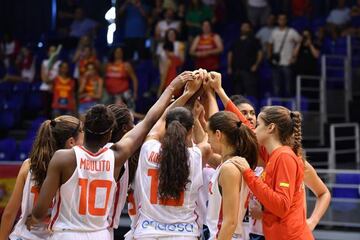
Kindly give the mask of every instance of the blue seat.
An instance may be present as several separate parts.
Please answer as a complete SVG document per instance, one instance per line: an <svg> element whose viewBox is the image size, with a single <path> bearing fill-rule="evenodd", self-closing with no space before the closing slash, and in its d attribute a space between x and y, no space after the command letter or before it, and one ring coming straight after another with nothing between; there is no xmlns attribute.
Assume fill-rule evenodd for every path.
<svg viewBox="0 0 360 240"><path fill-rule="evenodd" d="M15 160L16 146L16 142L14 139L10 138L6 138L1 140L0 141L0 161L8 161Z"/></svg>
<svg viewBox="0 0 360 240"><path fill-rule="evenodd" d="M13 113L11 112L13 111L6 110L4 111L0 111L0 130L7 130L13 128L13 127L15 124L15 118Z"/></svg>
<svg viewBox="0 0 360 240"><path fill-rule="evenodd" d="M26 139L21 142L18 147L15 158L18 161L23 161L28 158L30 152L32 148L33 140L30 139Z"/></svg>
<svg viewBox="0 0 360 240"><path fill-rule="evenodd" d="M297 30L299 32L301 32L305 30L306 29L310 28L310 21L305 17L298 17L294 19L293 19L290 24L290 26Z"/></svg>
<svg viewBox="0 0 360 240"><path fill-rule="evenodd" d="M355 188L334 187L332 193L332 197L335 198L343 198L360 199L360 188L359 190L360 184L360 174L336 174L336 183L339 184L344 184L359 185L359 187ZM356 203L344 202L334 202L332 205L334 209L336 209L340 211L350 211L357 208L357 204Z"/></svg>
<svg viewBox="0 0 360 240"><path fill-rule="evenodd" d="M29 129L37 131L42 123L46 120L46 118L41 116L32 121L31 126L31 128Z"/></svg>

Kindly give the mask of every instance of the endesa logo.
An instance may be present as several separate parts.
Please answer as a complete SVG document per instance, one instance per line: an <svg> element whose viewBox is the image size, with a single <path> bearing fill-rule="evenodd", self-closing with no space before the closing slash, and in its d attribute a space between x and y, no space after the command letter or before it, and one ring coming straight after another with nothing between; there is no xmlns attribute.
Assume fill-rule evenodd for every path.
<svg viewBox="0 0 360 240"><path fill-rule="evenodd" d="M156 221L150 220L144 220L142 223L142 228L145 229L149 227L151 227L155 229L156 230L172 232L181 232L190 233L194 232L194 226L193 224L185 223L178 223L174 224L160 223Z"/></svg>

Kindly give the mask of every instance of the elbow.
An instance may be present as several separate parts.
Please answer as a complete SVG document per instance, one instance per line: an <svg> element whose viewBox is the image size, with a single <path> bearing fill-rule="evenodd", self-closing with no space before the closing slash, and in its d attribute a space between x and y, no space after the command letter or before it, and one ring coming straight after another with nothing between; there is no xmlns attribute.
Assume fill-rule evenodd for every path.
<svg viewBox="0 0 360 240"><path fill-rule="evenodd" d="M278 209L275 214L280 218L284 218L290 209L290 200L289 202L283 201L280 205Z"/></svg>

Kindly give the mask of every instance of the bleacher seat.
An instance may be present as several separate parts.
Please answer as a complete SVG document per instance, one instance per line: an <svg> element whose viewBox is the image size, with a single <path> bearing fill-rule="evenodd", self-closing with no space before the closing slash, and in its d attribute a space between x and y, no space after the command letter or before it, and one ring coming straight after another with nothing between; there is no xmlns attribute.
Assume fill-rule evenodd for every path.
<svg viewBox="0 0 360 240"><path fill-rule="evenodd" d="M360 189L358 188L333 187L332 195L333 199L339 198L343 198L360 199ZM336 183L339 184L359 185L360 183L360 174L336 174ZM350 202L334 202L332 205L334 209L342 211L350 211L357 208L358 204Z"/></svg>
<svg viewBox="0 0 360 240"><path fill-rule="evenodd" d="M7 110L3 110L1 111L0 112L0 130L8 130L12 128L15 124L15 118L13 113L12 112L12 111Z"/></svg>
<svg viewBox="0 0 360 240"><path fill-rule="evenodd" d="M12 138L7 138L0 140L0 161L8 161L15 160L16 146L16 141Z"/></svg>
<svg viewBox="0 0 360 240"><path fill-rule="evenodd" d="M20 143L16 152L15 160L16 159L18 161L23 161L27 158L28 158L30 152L32 147L33 141L32 139L28 139L24 140Z"/></svg>

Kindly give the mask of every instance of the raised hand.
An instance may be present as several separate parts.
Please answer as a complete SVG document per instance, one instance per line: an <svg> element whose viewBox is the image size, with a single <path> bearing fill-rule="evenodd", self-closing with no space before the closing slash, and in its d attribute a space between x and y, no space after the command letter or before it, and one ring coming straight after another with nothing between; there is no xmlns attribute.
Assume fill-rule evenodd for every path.
<svg viewBox="0 0 360 240"><path fill-rule="evenodd" d="M217 72L211 71L209 74L208 80L209 82L210 87L212 88L216 91L220 90L221 88L221 74Z"/></svg>
<svg viewBox="0 0 360 240"><path fill-rule="evenodd" d="M178 91L182 89L187 82L190 81L194 80L194 76L193 72L189 71L185 71L180 74L170 83L169 87L173 87L174 89L174 91Z"/></svg>
<svg viewBox="0 0 360 240"><path fill-rule="evenodd" d="M205 111L203 105L198 101L200 100L196 100L193 108L193 115L195 119L200 119L200 116L204 114Z"/></svg>

